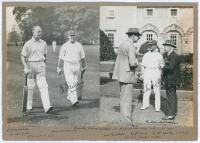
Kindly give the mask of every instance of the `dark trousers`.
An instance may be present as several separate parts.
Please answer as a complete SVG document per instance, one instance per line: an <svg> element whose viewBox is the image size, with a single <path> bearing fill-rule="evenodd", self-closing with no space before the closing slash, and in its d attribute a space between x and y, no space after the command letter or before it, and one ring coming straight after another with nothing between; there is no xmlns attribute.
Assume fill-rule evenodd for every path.
<svg viewBox="0 0 200 143"><path fill-rule="evenodd" d="M176 90L176 86L167 86L166 89L167 103L167 107L168 113L167 111L167 116L176 116L177 110L177 97Z"/></svg>

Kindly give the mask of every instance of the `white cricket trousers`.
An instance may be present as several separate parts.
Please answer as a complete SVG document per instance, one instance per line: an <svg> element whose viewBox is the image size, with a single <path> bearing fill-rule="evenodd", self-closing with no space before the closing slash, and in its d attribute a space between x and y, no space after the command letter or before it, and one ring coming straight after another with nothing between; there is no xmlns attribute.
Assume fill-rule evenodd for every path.
<svg viewBox="0 0 200 143"><path fill-rule="evenodd" d="M78 62L72 62L64 61L64 70L65 80L69 88L68 89L68 94L67 99L73 104L77 102L78 100L78 96L79 84L80 68L80 63Z"/></svg>
<svg viewBox="0 0 200 143"><path fill-rule="evenodd" d="M41 94L41 96L43 107L45 111L45 112L51 107L50 102L49 96L48 85L46 81L45 72L45 63L43 62L27 62L28 66L31 71L28 76L27 82L28 88L27 106L27 110L32 109L32 105L34 89L36 84L37 84L38 87Z"/></svg>
<svg viewBox="0 0 200 143"><path fill-rule="evenodd" d="M160 98L160 93L161 77L161 71L158 69L151 69L148 68L144 69L144 76L143 80L144 86L143 103L143 106L144 108L149 107L149 100L151 92L151 85L153 85L154 92L155 96L155 110L160 110L161 103Z"/></svg>

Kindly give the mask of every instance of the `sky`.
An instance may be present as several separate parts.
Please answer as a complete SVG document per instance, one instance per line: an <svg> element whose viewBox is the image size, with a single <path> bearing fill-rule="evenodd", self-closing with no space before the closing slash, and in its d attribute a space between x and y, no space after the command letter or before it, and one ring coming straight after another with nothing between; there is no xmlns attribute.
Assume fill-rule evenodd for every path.
<svg viewBox="0 0 200 143"><path fill-rule="evenodd" d="M13 12L14 7L6 7L6 30L7 32L11 32L13 28L14 24L15 26L15 28L18 33L19 31L19 27L18 29L17 22L15 20L15 15L14 17L12 10Z"/></svg>

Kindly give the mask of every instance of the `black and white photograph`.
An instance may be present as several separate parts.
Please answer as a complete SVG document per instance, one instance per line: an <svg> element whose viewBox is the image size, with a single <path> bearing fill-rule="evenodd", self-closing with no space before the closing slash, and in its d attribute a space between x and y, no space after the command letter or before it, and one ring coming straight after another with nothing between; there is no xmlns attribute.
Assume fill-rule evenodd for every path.
<svg viewBox="0 0 200 143"><path fill-rule="evenodd" d="M171 7L135 6L100 6L100 44L101 42L100 56L100 121L107 122L133 123L145 126L153 124L162 125L189 127L193 127L193 96L193 33L194 29L193 24L193 7L181 7L175 6Z"/></svg>
<svg viewBox="0 0 200 143"><path fill-rule="evenodd" d="M197 139L198 129L198 60L198 14L198 3L183 3L109 2L41 2L3 2L2 7L2 84L2 128L3 140L8 141L78 141L155 141L189 141Z"/></svg>
<svg viewBox="0 0 200 143"><path fill-rule="evenodd" d="M92 125L99 122L99 50L99 7L91 6L64 5L66 6L47 6L43 7L39 6L13 6L6 7L6 36L7 56L6 60L7 72L7 94L8 101L6 110L7 114L7 123L10 125L22 124L45 125L45 126L85 124Z"/></svg>

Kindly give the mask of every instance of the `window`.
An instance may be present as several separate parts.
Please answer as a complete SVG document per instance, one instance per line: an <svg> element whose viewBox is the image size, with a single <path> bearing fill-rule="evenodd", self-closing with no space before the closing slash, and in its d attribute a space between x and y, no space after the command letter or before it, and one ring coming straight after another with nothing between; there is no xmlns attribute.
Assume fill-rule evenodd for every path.
<svg viewBox="0 0 200 143"><path fill-rule="evenodd" d="M114 33L108 33L108 37L110 41L112 46L114 45Z"/></svg>
<svg viewBox="0 0 200 143"><path fill-rule="evenodd" d="M172 40L173 41L176 46L177 44L177 35L175 34L170 34L170 40Z"/></svg>
<svg viewBox="0 0 200 143"><path fill-rule="evenodd" d="M171 9L171 16L177 16L177 9Z"/></svg>
<svg viewBox="0 0 200 143"><path fill-rule="evenodd" d="M153 16L153 9L146 9L146 15L149 16Z"/></svg>
<svg viewBox="0 0 200 143"><path fill-rule="evenodd" d="M152 41L153 39L153 34L147 34L146 37L147 42L148 41Z"/></svg>
<svg viewBox="0 0 200 143"><path fill-rule="evenodd" d="M114 19L115 17L115 11L113 10L108 10L108 14L107 18L110 19Z"/></svg>

